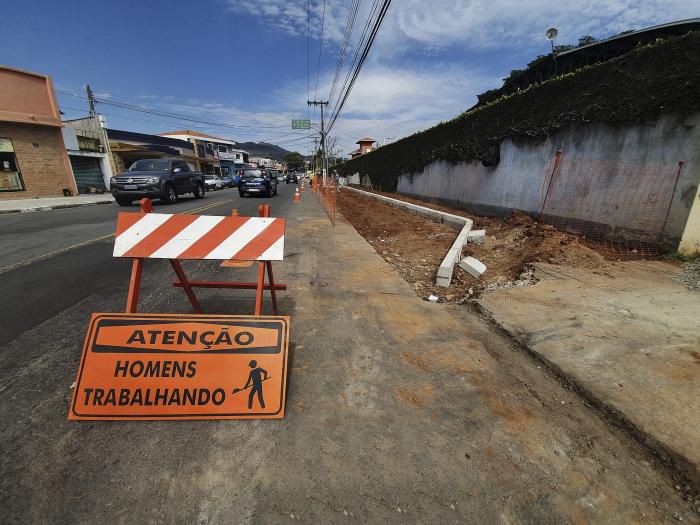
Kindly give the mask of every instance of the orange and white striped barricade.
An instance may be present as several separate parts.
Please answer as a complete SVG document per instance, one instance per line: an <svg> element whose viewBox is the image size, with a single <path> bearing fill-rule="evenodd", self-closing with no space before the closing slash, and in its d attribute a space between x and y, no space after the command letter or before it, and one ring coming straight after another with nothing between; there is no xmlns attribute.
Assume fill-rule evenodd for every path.
<svg viewBox="0 0 700 525"><path fill-rule="evenodd" d="M142 199L141 204L142 213L119 213L113 256L133 258L126 309L126 313L136 313L144 259L168 259L178 278L172 285L183 288L196 313L203 313L193 290L198 287L207 288L256 289L255 315L262 315L263 289L270 291L274 315L278 315L276 291L287 289L285 284L275 283L272 270L272 262L283 260L285 234L285 219L269 217L269 205L261 205L259 209L261 217L217 216L151 213L152 207L149 199ZM182 268L179 260L233 260L258 262L257 282L235 282L189 281ZM264 283L267 272L268 284Z"/></svg>

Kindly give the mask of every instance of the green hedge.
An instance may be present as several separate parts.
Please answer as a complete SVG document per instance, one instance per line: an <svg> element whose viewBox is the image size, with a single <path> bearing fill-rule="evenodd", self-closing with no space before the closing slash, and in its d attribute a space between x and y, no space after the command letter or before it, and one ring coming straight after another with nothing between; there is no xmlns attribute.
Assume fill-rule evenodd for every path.
<svg viewBox="0 0 700 525"><path fill-rule="evenodd" d="M603 122L613 124L632 123L654 118L663 113L676 112L691 112L700 108L700 32L693 32L681 37L674 37L639 47L626 55L552 79L514 94L508 95L465 113L454 119L413 135L337 166L339 173L347 176L357 173L369 176L373 184L387 191L395 191L399 176L404 173L418 172L434 161L466 162L479 159L491 146L507 138L515 140L543 140L561 128L571 123Z"/></svg>

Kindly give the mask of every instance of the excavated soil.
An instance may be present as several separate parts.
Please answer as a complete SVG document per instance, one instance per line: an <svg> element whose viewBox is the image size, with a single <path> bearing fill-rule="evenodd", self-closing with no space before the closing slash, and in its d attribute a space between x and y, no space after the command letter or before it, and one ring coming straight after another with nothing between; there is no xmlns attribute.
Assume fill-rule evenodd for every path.
<svg viewBox="0 0 700 525"><path fill-rule="evenodd" d="M384 259L397 269L403 279L412 284L418 295L424 298L434 295L447 302L461 301L495 288L535 284L530 262L545 262L572 267L602 269L615 262L607 260L604 254L580 243L577 236L559 231L548 225L539 224L525 213L516 212L506 219L475 216L465 212L395 194L381 193L391 197L469 218L474 221L473 230L486 229L486 237L483 244L467 244L462 251L463 256L471 255L484 263L488 269L478 280L456 266L450 287L445 288L435 285L436 272L442 260L458 234L458 230L350 191L340 192L337 202L338 210L375 249Z"/></svg>

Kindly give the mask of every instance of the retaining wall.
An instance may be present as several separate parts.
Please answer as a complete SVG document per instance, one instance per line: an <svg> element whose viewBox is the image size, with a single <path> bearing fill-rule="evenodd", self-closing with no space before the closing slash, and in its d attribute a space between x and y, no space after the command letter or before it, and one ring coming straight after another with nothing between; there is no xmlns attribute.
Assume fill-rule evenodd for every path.
<svg viewBox="0 0 700 525"><path fill-rule="evenodd" d="M541 187L547 168L558 149L563 150L564 155L605 161L611 164L651 165L673 167L682 159L685 163L673 199L665 231L666 237L676 240L681 238L696 194L700 177L700 112L685 116L666 114L652 122L620 127L597 123L569 126L543 141L514 141L506 138L500 145L500 162L494 167L483 167L480 161L454 164L444 161L433 162L420 172L401 174L396 188L399 193L433 201L485 215L504 215L515 209L537 214L541 206ZM618 226L635 220L630 209L622 206L611 216L590 216L586 220L608 224L613 222ZM615 178L615 172L607 174L607 182L592 186L587 197L593 200L604 198ZM659 177L669 177L667 170L659 173ZM362 184L368 181L360 174ZM667 182L659 180L660 188Z"/></svg>

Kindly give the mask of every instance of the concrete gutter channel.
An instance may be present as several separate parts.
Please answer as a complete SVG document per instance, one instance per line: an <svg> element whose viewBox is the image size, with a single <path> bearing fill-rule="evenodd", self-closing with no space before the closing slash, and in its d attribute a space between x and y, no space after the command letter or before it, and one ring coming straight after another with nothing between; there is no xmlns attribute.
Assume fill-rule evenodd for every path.
<svg viewBox="0 0 700 525"><path fill-rule="evenodd" d="M467 237L473 226L473 221L467 218L395 199L381 195L361 190L348 186L344 186L343 188L380 201L391 206L404 209L410 212L427 218L435 222L444 224L456 229L460 229L460 232L439 267L437 272L436 285L443 287L449 287L453 276L454 267L460 260L462 248L467 242Z"/></svg>
<svg viewBox="0 0 700 525"><path fill-rule="evenodd" d="M506 328L503 323L499 322L489 310L475 300L469 304L486 321L493 326L495 330L510 339L522 350L538 362L558 379L563 386L575 392L584 399L586 405L597 410L602 418L610 424L618 428L630 436L653 455L659 463L671 476L679 486L686 486L683 493L700 492L700 473L695 465L688 458L669 448L651 434L643 430L621 411L616 407L595 395L592 391L570 374L566 373L556 364L528 345L526 339ZM686 487L692 487L689 492Z"/></svg>
<svg viewBox="0 0 700 525"><path fill-rule="evenodd" d="M576 392L587 401L588 405L595 408L605 420L624 431L653 454L676 481L693 487L695 491L700 490L700 475L695 465L686 458L671 450L653 436L639 428L623 413L610 404L597 397L574 377L566 373L554 363L527 345L527 343L499 323L489 311L477 302L472 302L473 306L478 313L497 330L513 341L529 355L541 363L558 378L567 387ZM473 221L466 218L347 186L343 186L343 190L348 190L424 217L436 222L460 229L460 233L443 260L437 272L436 284L445 287L450 285L455 265L460 261L462 247L467 243L467 237L473 226Z"/></svg>

